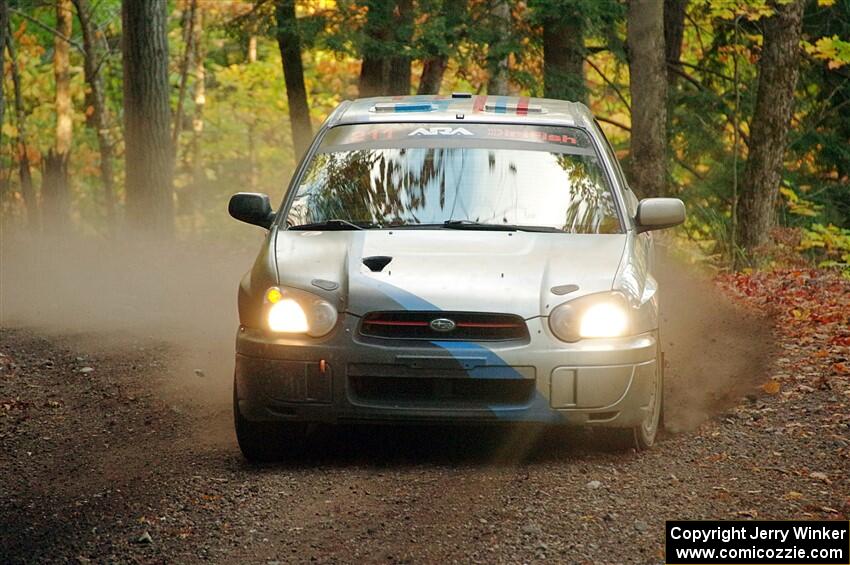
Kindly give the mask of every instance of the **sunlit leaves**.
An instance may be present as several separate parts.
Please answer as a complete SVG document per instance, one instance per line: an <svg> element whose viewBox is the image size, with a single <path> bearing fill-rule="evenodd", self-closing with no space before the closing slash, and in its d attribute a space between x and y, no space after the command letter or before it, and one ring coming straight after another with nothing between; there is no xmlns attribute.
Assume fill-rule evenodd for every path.
<svg viewBox="0 0 850 565"><path fill-rule="evenodd" d="M818 216L819 212L822 207L808 200L802 198L791 188L784 186L780 188L780 193L785 197L787 206L790 213L802 216L814 217Z"/></svg>
<svg viewBox="0 0 850 565"><path fill-rule="evenodd" d="M737 18L741 18L752 21L756 21L764 17L768 17L772 15L774 11L769 0L696 0L695 5L706 7L712 17L727 20L733 20Z"/></svg>
<svg viewBox="0 0 850 565"><path fill-rule="evenodd" d="M810 229L805 229L799 246L800 251L813 253L821 259L819 264L824 267L834 267L843 269L846 275L850 276L850 230L831 225L825 226L816 222Z"/></svg>
<svg viewBox="0 0 850 565"><path fill-rule="evenodd" d="M850 41L840 40L837 34L830 37L821 37L813 44L806 42L804 44L805 51L816 59L826 61L829 69L836 69L850 63Z"/></svg>

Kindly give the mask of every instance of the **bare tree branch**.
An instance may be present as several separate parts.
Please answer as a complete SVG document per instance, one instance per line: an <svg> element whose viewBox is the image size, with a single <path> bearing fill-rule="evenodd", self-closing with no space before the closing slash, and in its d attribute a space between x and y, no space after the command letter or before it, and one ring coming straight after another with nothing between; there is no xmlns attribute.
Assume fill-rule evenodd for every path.
<svg viewBox="0 0 850 565"><path fill-rule="evenodd" d="M71 38L66 36L55 29L43 23L31 16L15 8L10 7L9 11L23 18L68 43L81 53L84 53L83 46L79 43Z"/></svg>
<svg viewBox="0 0 850 565"><path fill-rule="evenodd" d="M734 78L726 75L720 72L711 70L701 66L681 61L673 62L668 60L668 65L676 64L680 65L716 76L730 82L734 81Z"/></svg>
<svg viewBox="0 0 850 565"><path fill-rule="evenodd" d="M678 157L674 157L675 162L680 166L690 173L695 177L700 180L704 180L704 176L697 172L693 167L686 163Z"/></svg>
<svg viewBox="0 0 850 565"><path fill-rule="evenodd" d="M623 123L613 120L607 118L596 116L595 119L600 122L604 122L619 128L625 131L631 132L631 128Z"/></svg>
<svg viewBox="0 0 850 565"><path fill-rule="evenodd" d="M629 103L622 93L620 89L609 79L607 77L598 66L591 61L589 57L587 57L584 59L615 92L619 98L631 113L631 107Z"/></svg>

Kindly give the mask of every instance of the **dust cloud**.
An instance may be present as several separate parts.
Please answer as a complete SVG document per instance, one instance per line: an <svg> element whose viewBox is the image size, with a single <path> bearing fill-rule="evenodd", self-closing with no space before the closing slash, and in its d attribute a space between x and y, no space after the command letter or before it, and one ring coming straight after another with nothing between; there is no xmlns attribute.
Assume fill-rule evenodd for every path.
<svg viewBox="0 0 850 565"><path fill-rule="evenodd" d="M4 234L0 240L0 325L35 328L49 336L72 337L93 349L166 344L174 360L163 379L167 399L220 411L229 410L235 332L237 327L236 290L240 278L251 266L263 235L258 229L255 237L242 244L185 242L165 244L138 235L113 241L77 238L45 239ZM771 348L770 322L739 309L715 288L709 279L661 254L662 341L666 360L666 417L669 430L689 430L755 388L763 374Z"/></svg>
<svg viewBox="0 0 850 565"><path fill-rule="evenodd" d="M765 373L774 350L770 319L766 315L746 310L734 303L713 284L708 275L671 257L663 248L658 255L658 275L661 309L661 337L665 366L665 422L667 430L674 432L693 429L709 417L730 407L743 396L753 392L766 377Z"/></svg>
<svg viewBox="0 0 850 565"><path fill-rule="evenodd" d="M111 241L89 238L48 239L4 234L0 240L0 325L33 328L48 336L69 337L89 351L166 346L171 365L162 379L168 402L230 407L234 345L237 324L236 297L239 280L252 264L263 235L258 228L255 239L242 245L214 243L164 242L138 235Z"/></svg>

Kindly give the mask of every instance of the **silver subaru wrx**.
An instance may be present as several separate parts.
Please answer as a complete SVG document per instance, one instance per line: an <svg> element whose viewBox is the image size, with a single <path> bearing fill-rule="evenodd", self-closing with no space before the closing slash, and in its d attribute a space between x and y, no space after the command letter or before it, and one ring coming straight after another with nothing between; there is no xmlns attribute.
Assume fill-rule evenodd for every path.
<svg viewBox="0 0 850 565"><path fill-rule="evenodd" d="M237 219L269 229L253 269L241 281L238 296L240 323L236 345L234 408L238 442L246 458L260 460L278 456L282 446L298 445L311 423L364 422L524 422L601 426L640 449L652 446L661 422L662 386L657 285L652 273L652 231L683 222L685 209L680 199L636 199L606 139L585 105L555 100L457 94L450 96L380 97L341 103L323 125L293 177L285 199L276 213L265 195L242 193L232 196L228 211Z"/></svg>

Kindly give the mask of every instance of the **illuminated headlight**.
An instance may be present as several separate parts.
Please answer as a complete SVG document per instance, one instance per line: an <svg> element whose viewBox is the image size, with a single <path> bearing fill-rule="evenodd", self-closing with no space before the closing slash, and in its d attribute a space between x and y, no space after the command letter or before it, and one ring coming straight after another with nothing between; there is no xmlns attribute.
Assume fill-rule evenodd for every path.
<svg viewBox="0 0 850 565"><path fill-rule="evenodd" d="M603 302L589 307L581 316L579 332L580 336L584 338L601 337L612 337L624 335L628 324L628 316L626 311L622 305L612 302Z"/></svg>
<svg viewBox="0 0 850 565"><path fill-rule="evenodd" d="M630 330L630 307L624 296L618 292L612 292L586 296L561 305L555 308L550 315L549 320L550 327L556 337L564 341L573 342L583 338L593 338L616 337L627 335Z"/></svg>
<svg viewBox="0 0 850 565"><path fill-rule="evenodd" d="M283 289L276 287L272 287L265 292L266 319L269 330L278 333L305 334L315 337L319 337L325 335L333 329L337 320L337 311L329 302L313 294L295 289Z"/></svg>

